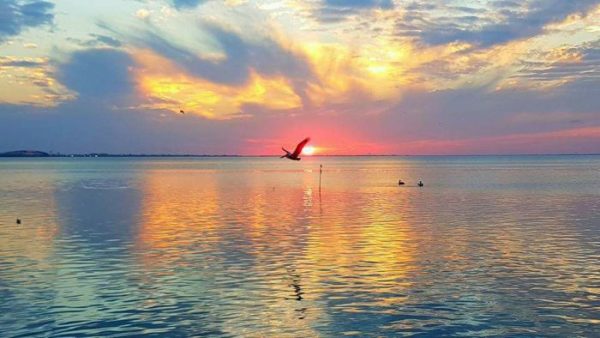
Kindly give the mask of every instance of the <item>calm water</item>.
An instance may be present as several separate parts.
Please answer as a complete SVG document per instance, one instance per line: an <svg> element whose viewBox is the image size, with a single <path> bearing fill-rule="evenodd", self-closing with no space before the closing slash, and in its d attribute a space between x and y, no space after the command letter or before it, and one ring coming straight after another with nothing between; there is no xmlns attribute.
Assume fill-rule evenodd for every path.
<svg viewBox="0 0 600 338"><path fill-rule="evenodd" d="M127 336L143 334L161 336L243 336L310 337L427 335L432 336L597 336L600 331L600 156L521 156L513 157L418 157L306 158L301 163L270 158L224 159L0 159L0 336ZM319 163L325 165L319 190ZM421 189L414 185L421 178L426 185ZM408 186L396 185L400 177Z"/></svg>

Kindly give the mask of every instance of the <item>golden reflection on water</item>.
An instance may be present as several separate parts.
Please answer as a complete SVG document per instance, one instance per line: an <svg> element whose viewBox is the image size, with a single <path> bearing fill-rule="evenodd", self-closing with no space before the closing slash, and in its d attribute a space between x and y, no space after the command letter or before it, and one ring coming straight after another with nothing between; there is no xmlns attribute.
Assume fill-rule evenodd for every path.
<svg viewBox="0 0 600 338"><path fill-rule="evenodd" d="M136 239L136 246L142 254L138 256L144 265L154 267L158 266L173 267L178 263L178 259L185 255L198 238L213 238L218 235L218 228L223 224L217 221L219 213L217 183L214 173L208 172L202 175L195 175L185 171L166 173L162 171L154 171L145 174L140 185L142 193L141 216L139 235ZM199 220L214 220L205 222L198 226ZM214 240L208 244L214 244Z"/></svg>
<svg viewBox="0 0 600 338"><path fill-rule="evenodd" d="M226 183L229 178L219 178L208 172L201 173L149 172L143 179L144 200L140 233L136 244L142 264L151 270L162 267L171 272L193 264L191 268L199 270L199 279L208 279L212 283L219 283L213 278L218 278L211 269L226 269L229 278L242 280L249 274L259 276L264 273L272 276L272 281L244 281L245 286L230 290L229 298L233 296L241 303L252 301L252 310L242 311L232 318L223 319L224 325L232 334L243 335L245 331L236 331L253 323L267 331L276 332L290 331L303 332L311 336L317 335L306 321L298 320L300 313L293 294L299 287L301 277L295 271L294 264L286 264L273 255L299 255L297 239L273 228L288 226L294 223L294 217L302 213L307 206L293 202L303 197L301 190L290 191L261 184L259 175L243 175L241 182L244 186L237 191L230 191ZM249 241L247 249L253 263L242 265L248 269L268 269L273 271L241 271L234 261L233 266L228 265L225 258L210 257L211 261L205 265L197 260L190 264L193 255L211 252L222 252L221 246L229 247L235 241ZM273 195L291 202L272 205ZM252 286L253 282L261 285Z"/></svg>
<svg viewBox="0 0 600 338"><path fill-rule="evenodd" d="M245 250L245 254L232 259L252 260L243 267L253 271L245 271L239 276L262 276L271 280L255 281L261 285L252 286L253 280L245 282L249 285L235 292L251 292L247 295L238 294L239 299L252 299L253 305L261 310L227 320L225 327L242 327L249 321L269 326L269 331L280 332L285 328L311 335L317 335L305 318L324 318L328 316L316 302L328 297L335 298L335 293L362 292L371 296L369 300L357 300L344 305L343 311L357 311L357 306L376 306L388 311L404 302L406 290L410 285L406 275L416 270L413 261L415 246L410 243L411 227L405 216L392 205L381 200L380 191L364 191L360 193L320 193L313 172L302 172L302 188L287 187L276 182L267 185L262 174L226 173L218 177L212 172L147 171L142 180L142 217L136 246L140 263L150 270L159 269L168 274L183 268L201 269L228 268L225 257L211 257L212 262L205 264L193 260L194 255L222 251L224 246L236 248L235 242L240 241L238 250ZM398 205L407 210L414 208L405 196L399 195ZM234 279L240 267L235 265L230 271ZM201 278L211 276L213 272L205 271Z"/></svg>

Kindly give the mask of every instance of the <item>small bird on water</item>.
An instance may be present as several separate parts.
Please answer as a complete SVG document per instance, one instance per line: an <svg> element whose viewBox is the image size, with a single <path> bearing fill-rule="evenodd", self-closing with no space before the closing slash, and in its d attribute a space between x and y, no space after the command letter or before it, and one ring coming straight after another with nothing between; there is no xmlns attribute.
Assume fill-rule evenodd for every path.
<svg viewBox="0 0 600 338"><path fill-rule="evenodd" d="M405 185L405 181L404 183L401 179L398 181L398 185Z"/></svg>
<svg viewBox="0 0 600 338"><path fill-rule="evenodd" d="M179 113L181 114L185 114L185 111L184 110L180 110Z"/></svg>
<svg viewBox="0 0 600 338"><path fill-rule="evenodd" d="M291 160L294 160L298 161L302 159L299 156L301 153L303 149L310 140L310 139L311 138L307 137L297 145L293 153L291 153L284 148L281 149L287 153L279 158L287 158Z"/></svg>
<svg viewBox="0 0 600 338"><path fill-rule="evenodd" d="M418 185L419 187L423 187L424 185L422 181L419 181Z"/></svg>
<svg viewBox="0 0 600 338"><path fill-rule="evenodd" d="M21 224L21 221L18 217L16 220L16 224Z"/></svg>

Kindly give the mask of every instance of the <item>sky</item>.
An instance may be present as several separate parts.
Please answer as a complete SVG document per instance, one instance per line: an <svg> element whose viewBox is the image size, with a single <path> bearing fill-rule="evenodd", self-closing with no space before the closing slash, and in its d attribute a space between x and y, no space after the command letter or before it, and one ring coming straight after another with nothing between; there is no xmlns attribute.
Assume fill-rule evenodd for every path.
<svg viewBox="0 0 600 338"><path fill-rule="evenodd" d="M434 1L412 0L119 0L88 1L72 0L0 0L0 152L25 149L67 153L139 153L276 155L310 135L317 154L485 154L600 153L600 0L454 0Z"/></svg>

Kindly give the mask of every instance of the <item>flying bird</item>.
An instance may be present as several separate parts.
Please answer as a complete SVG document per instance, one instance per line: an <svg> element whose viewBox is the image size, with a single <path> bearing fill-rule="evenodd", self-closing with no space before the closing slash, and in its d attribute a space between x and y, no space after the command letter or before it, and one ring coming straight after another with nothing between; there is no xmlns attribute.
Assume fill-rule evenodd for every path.
<svg viewBox="0 0 600 338"><path fill-rule="evenodd" d="M287 158L291 160L295 160L298 161L302 159L299 156L301 153L303 149L310 140L310 139L311 138L307 137L297 145L293 153L290 153L289 151L282 147L282 150L286 152L287 153L279 158Z"/></svg>

